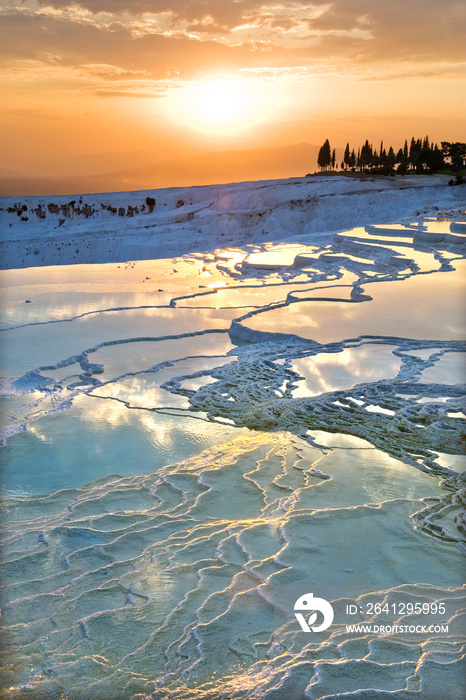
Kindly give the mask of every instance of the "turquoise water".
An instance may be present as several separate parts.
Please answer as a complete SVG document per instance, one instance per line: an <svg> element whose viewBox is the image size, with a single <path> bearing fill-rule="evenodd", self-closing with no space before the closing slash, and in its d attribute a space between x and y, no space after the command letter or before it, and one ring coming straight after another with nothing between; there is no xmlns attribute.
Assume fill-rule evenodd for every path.
<svg viewBox="0 0 466 700"><path fill-rule="evenodd" d="M246 254L235 253L236 267L221 266L221 258L137 262L133 264L3 271L2 275L3 531L2 615L5 653L2 685L5 697L87 699L223 698L265 699L356 697L364 688L379 696L396 691L399 697L458 698L462 681L460 600L464 598L461 530L464 406L460 375L465 351L461 307L463 261L443 249L413 247L409 230L391 227L406 244L406 263L391 264L382 230L380 246L346 256L345 245L359 246L360 232L349 232L331 247L269 246L263 259L256 250L241 269ZM367 611L376 602L388 604L387 612L357 617L356 622L418 624L420 613L401 611L400 604L443 604L442 613L426 612L421 622L448 624L448 631L359 634L348 630L348 603ZM322 632L304 633L293 613L296 599L311 592L333 603L334 621ZM307 254L313 266L301 265Z"/></svg>

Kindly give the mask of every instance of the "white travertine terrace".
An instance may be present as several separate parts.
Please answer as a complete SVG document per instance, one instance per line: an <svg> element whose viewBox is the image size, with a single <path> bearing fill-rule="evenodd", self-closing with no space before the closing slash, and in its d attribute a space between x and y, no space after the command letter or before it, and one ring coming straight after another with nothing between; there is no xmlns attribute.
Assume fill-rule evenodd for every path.
<svg viewBox="0 0 466 700"><path fill-rule="evenodd" d="M326 178L160 191L155 210L120 217L99 206L99 215L71 213L61 225L56 210L25 222L4 203L2 298L4 499L2 620L5 628L3 696L12 700L52 698L136 700L287 700L459 698L464 677L464 612L463 561L465 546L464 409L464 257L465 191L430 176L411 185ZM331 602L336 613L331 627L312 636L302 632L292 611L296 599L310 592ZM349 632L344 607L351 603L366 611L348 622L406 626L399 633ZM104 206L137 206L147 193L101 195ZM441 615L399 612L405 602L442 606ZM448 625L448 633L408 631L419 623ZM366 614L372 603L385 604L397 614ZM85 196L81 207L98 202L100 195Z"/></svg>

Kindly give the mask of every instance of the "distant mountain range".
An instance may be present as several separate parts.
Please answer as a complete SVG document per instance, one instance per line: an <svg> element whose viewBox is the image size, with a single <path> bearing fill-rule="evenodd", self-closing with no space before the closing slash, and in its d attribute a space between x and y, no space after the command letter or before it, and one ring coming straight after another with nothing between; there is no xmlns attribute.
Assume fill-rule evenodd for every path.
<svg viewBox="0 0 466 700"><path fill-rule="evenodd" d="M217 184L232 182L286 178L305 175L316 170L319 146L301 143L296 145L204 153L200 155L161 161L153 165L113 172L73 177L45 178L30 177L16 173L0 172L0 196L55 195L98 192L129 191L181 186Z"/></svg>

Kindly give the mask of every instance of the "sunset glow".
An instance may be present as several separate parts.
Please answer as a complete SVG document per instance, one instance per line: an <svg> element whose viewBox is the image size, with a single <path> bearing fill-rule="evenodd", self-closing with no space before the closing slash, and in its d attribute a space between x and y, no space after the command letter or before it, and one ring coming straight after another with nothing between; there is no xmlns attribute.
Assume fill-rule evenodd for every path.
<svg viewBox="0 0 466 700"><path fill-rule="evenodd" d="M429 135L432 141L463 141L466 100L464 41L463 4L458 0L443 2L362 0L356 4L343 0L284 0L274 3L258 0L196 0L192 2L129 0L113 3L105 0L24 0L20 3L0 1L0 63L2 71L0 126L3 135L2 166L4 177L60 178L122 172L221 151L276 148L309 144L316 147L328 137L337 150L345 148L346 141L383 140L398 149L407 137ZM199 164L198 177L189 179L190 184L229 176ZM178 184L169 174L166 180L157 179L158 186ZM253 170L240 176L263 177L268 173ZM300 164L297 172L315 168L315 162Z"/></svg>
<svg viewBox="0 0 466 700"><path fill-rule="evenodd" d="M270 97L265 90L251 82L224 79L191 83L180 90L174 90L166 99L166 108L172 119L186 128L212 135L225 136L235 136L264 122L274 113L275 109Z"/></svg>

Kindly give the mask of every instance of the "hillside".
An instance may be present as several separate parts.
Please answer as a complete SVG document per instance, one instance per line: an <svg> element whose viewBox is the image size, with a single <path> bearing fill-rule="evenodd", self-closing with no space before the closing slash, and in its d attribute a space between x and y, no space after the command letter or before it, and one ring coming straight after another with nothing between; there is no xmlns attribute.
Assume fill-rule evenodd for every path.
<svg viewBox="0 0 466 700"><path fill-rule="evenodd" d="M210 251L220 248L249 245L262 246L273 241L331 239L333 232L357 226L404 219L415 221L422 212L438 213L439 202L446 211L452 208L464 208L464 187L448 187L448 176L413 176L386 178L353 178L323 175L319 176L225 184L100 194L6 198L0 201L0 224L2 235L0 246L1 268L12 268L164 258L196 251Z"/></svg>
<svg viewBox="0 0 466 700"><path fill-rule="evenodd" d="M256 180L286 178L304 175L317 169L318 146L302 143L283 147L220 151L175 159L165 159L153 165L72 177L41 178L14 172L0 173L0 196L64 195L80 192L90 193L141 190L159 188L217 184Z"/></svg>

